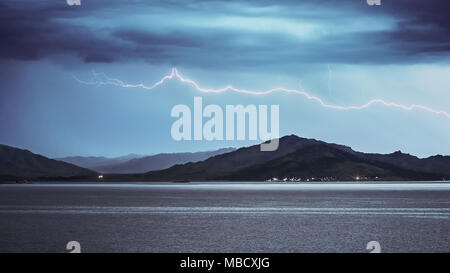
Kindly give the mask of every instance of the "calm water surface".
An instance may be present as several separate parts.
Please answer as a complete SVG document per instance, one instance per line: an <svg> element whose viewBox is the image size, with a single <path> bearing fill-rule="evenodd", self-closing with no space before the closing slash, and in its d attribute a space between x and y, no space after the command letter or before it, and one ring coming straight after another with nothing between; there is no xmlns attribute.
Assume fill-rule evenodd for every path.
<svg viewBox="0 0 450 273"><path fill-rule="evenodd" d="M83 252L368 252L365 245L370 241L378 241L381 245L382 252L450 252L450 183L429 183L311 183L307 184L241 183L163 183L141 184L132 183L110 184L57 184L0 185L0 252L66 252L65 245L70 241L79 241Z"/></svg>

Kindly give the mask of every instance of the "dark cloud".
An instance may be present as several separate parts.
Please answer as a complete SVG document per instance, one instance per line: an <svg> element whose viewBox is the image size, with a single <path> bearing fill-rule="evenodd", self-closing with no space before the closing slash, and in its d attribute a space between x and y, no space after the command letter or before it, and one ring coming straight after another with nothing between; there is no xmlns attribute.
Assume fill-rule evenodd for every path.
<svg viewBox="0 0 450 273"><path fill-rule="evenodd" d="M199 66L206 66L212 63L224 66L254 66L265 65L269 66L286 65L297 62L378 63L420 62L424 60L440 60L450 52L450 17L446 15L450 7L450 2L443 0L430 1L410 0L382 1L382 7L370 7L364 1L348 0L338 2L329 0L309 1L248 1L241 5L252 8L275 7L277 9L240 9L226 1L191 0L182 2L176 1L151 1L147 3L143 1L95 1L83 2L82 7L68 7L64 1L44 1L40 2L20 1L5 1L0 4L0 59L37 60L65 54L73 55L85 62L109 62L135 60ZM327 12L322 16L319 10L335 11L362 17L387 18L395 18L397 25L392 29L376 31L364 31L336 34L330 33L318 40L310 41L298 41L282 33L256 32L238 28L234 30L196 27L181 25L174 31L165 32L157 29L142 29L130 27L120 27L120 14L127 11L127 7L150 6L157 14L167 10L185 12L204 12L233 15L262 17L264 16L294 19L299 16L316 20L339 22L339 18L326 18ZM118 16L118 27L105 28L103 33L98 33L86 23L82 25L70 23L74 19L83 16L99 14L105 10ZM254 43L241 43L246 39L251 39Z"/></svg>
<svg viewBox="0 0 450 273"><path fill-rule="evenodd" d="M180 32L164 33L163 34L132 30L133 29L123 29L112 32L112 35L123 40L131 42L137 45L150 45L169 46L192 47L197 46L201 46L201 44L198 39L199 38L194 39L193 35L188 35L184 33Z"/></svg>
<svg viewBox="0 0 450 273"><path fill-rule="evenodd" d="M447 54L450 52L450 16L448 15L450 10L450 1L443 0L427 1L418 1L399 0L395 1L389 1L386 5L386 12L397 17L401 20L397 26L397 29L387 33L385 39L396 42L396 47L401 49L410 54L417 54L424 56L428 54L435 55L440 53Z"/></svg>
<svg viewBox="0 0 450 273"><path fill-rule="evenodd" d="M37 4L28 4L23 1L17 1L17 3L8 2L0 4L0 36L2 41L0 44L0 58L8 59L31 60L36 60L58 54L74 54L84 59L92 59L92 55L100 55L105 48L119 50L121 48L116 48L107 40L95 37L95 34L88 28L61 23L57 23L53 20L60 18L69 18L77 16L72 11L68 11L67 6L62 1L53 5Z"/></svg>

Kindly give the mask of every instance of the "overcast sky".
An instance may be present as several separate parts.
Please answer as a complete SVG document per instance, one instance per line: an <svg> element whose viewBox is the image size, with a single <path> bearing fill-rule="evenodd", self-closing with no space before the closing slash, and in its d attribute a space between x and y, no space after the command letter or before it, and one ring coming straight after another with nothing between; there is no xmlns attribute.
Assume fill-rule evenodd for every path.
<svg viewBox="0 0 450 273"><path fill-rule="evenodd" d="M224 142L220 141L175 142L170 136L170 128L175 119L170 117L171 108L178 103L192 105L194 96L202 96L205 104L280 104L280 135L292 134L348 145L359 151L388 153L399 150L423 157L435 154L450 154L450 118L419 109L409 111L377 104L366 109L346 111L324 108L317 102L296 94L274 93L262 97L230 92L218 94L201 94L191 86L175 81L170 81L152 90L106 85L85 85L75 80L73 76L88 81L95 81L94 73L102 72L127 83L152 85L176 67L180 73L207 88L220 88L230 85L251 90L264 90L279 87L304 90L329 104L343 106L362 105L375 98L404 105L420 104L434 110L450 111L450 15L450 2L443 0L382 0L382 6L368 6L365 0L251 1L190 0L184 1L125 1L81 0L81 6L68 6L64 0L39 1L1 0L0 5L0 143L28 149L52 157L71 155L94 155L117 156L130 153L149 154L164 152L208 150L228 146L250 145L255 142L241 141Z"/></svg>

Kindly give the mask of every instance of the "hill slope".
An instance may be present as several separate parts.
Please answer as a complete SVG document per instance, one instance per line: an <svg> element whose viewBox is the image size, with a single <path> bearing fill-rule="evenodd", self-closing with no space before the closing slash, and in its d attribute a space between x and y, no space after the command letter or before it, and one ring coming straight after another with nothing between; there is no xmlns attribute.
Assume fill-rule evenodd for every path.
<svg viewBox="0 0 450 273"><path fill-rule="evenodd" d="M204 160L217 155L227 153L236 150L233 148L218 149L220 150L202 152L188 153L164 153L151 156L147 156L139 158L135 158L121 163L108 165L104 166L99 166L93 169L97 171L105 173L144 173L149 171L165 169L170 167L176 164L183 164L189 162L195 162Z"/></svg>
<svg viewBox="0 0 450 273"><path fill-rule="evenodd" d="M93 171L60 161L54 160L31 152L27 150L24 150L0 144L0 179L7 180L18 178L27 178L52 177L62 177L66 178L71 177L92 177L96 175Z"/></svg>
<svg viewBox="0 0 450 273"><path fill-rule="evenodd" d="M418 180L441 179L441 175L420 172L408 170L388 163L377 161L370 161L341 150L326 144L316 144L296 151L292 153L261 164L242 169L230 175L223 176L224 180L263 180L274 177L281 178L301 178L303 182L308 179L312 180L315 179L345 181L358 180L376 180L380 179L387 180Z"/></svg>
<svg viewBox="0 0 450 273"><path fill-rule="evenodd" d="M142 157L141 155L130 154L125 156L113 158L92 156L74 156L59 158L55 158L55 160L61 161L79 166L87 169L96 170L101 167L106 166L118 164L137 158Z"/></svg>
<svg viewBox="0 0 450 273"><path fill-rule="evenodd" d="M259 180L264 180L275 176L280 178L295 176L301 178L314 177L318 178L331 177L336 180L353 180L357 177L377 178L383 180L441 180L445 175L445 169L450 169L450 165L446 164L445 160L435 166L443 166L443 170L439 168L429 172L423 169L393 160L389 161L390 155L374 155L357 152L346 146L328 143L311 139L306 139L293 135L280 138L279 150L271 152L261 152L259 145L239 149L233 152L213 157L201 162L177 165L164 170L151 172L134 177L138 179L157 181L184 180L200 181L209 180L240 180L244 181Z"/></svg>

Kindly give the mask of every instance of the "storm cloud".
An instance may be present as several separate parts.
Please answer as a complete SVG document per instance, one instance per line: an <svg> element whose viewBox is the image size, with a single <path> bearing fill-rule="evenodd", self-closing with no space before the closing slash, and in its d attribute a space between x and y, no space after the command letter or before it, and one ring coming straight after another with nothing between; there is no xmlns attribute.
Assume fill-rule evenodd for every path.
<svg viewBox="0 0 450 273"><path fill-rule="evenodd" d="M381 7L370 7L363 1L300 1L249 1L237 3L226 1L153 1L147 4L140 1L83 1L81 6L67 6L64 1L3 1L0 5L0 59L35 60L62 55L73 55L83 62L107 62L142 60L153 63L179 64L203 67L219 62L223 66L285 65L293 62L376 63L405 63L440 60L450 52L450 20L446 13L450 8L448 1L435 1L431 4L418 0L383 1Z"/></svg>
<svg viewBox="0 0 450 273"><path fill-rule="evenodd" d="M447 14L450 6L447 0L381 0L382 6L368 6L365 0L246 0L242 1L208 0L116 0L81 0L81 6L68 6L65 0L1 0L0 5L0 137L0 142L52 156L83 155L103 155L116 156L129 153L155 153L182 150L189 151L210 150L222 147L217 143L202 143L176 146L169 136L171 120L168 113L174 104L192 104L193 86L170 81L152 91L107 85L82 84L73 78L89 81L95 80L99 72L126 83L151 85L176 67L186 77L194 80L206 88L218 88L228 85L251 90L265 90L276 87L300 88L330 104L343 106L362 105L373 99L381 99L405 105L418 104L434 109L450 112L449 96L450 18ZM280 104L282 120L281 134L295 134L348 145L366 152L389 152L400 149L417 155L450 154L448 118L419 110L409 111L377 105L361 111L338 111L323 108L314 101L290 94L278 93L257 97L227 92L222 94L203 94L208 103L227 104Z"/></svg>

